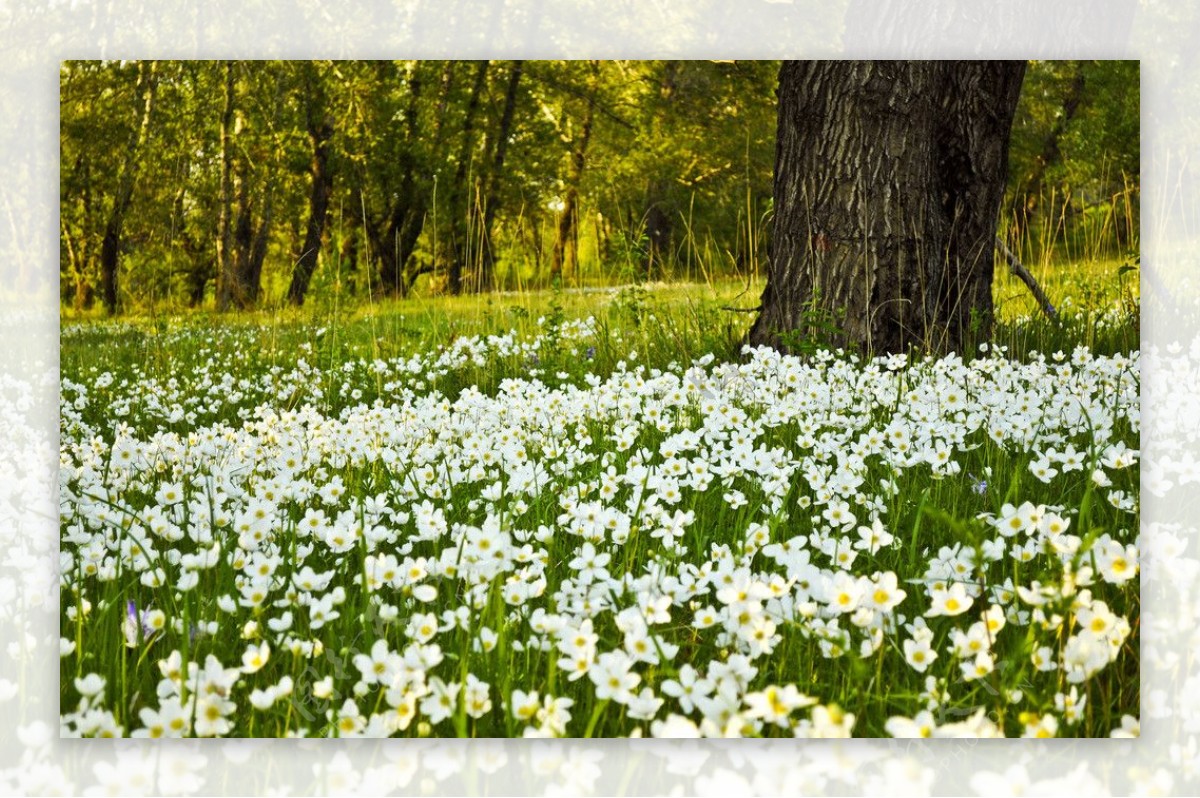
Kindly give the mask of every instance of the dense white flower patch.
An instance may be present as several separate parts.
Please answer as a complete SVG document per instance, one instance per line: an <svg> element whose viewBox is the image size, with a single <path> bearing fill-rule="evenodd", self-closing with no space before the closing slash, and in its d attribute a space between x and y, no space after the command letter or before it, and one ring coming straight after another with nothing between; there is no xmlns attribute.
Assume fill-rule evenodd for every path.
<svg viewBox="0 0 1200 798"><path fill-rule="evenodd" d="M535 368L546 337L523 343L503 336L462 340L429 355L318 366L303 361L252 373L221 372L229 358L191 375L77 375L63 380L61 454L63 733L69 735L591 735L999 736L1068 734L1086 715L1089 682L1115 672L1137 679L1139 357L1100 358L1083 349L1017 364L995 351L972 360L820 357L808 362L766 350L747 351L745 362L655 371L624 362L609 376L507 379L490 395L471 388L452 398L436 389L438 377L508 358ZM552 330L553 346L586 347L594 328L588 321ZM365 384L378 399L358 402Z"/></svg>

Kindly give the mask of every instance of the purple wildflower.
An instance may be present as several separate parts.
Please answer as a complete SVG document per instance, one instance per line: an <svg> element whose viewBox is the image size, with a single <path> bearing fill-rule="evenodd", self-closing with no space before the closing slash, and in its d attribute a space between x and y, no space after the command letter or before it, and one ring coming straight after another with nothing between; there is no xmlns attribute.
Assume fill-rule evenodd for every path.
<svg viewBox="0 0 1200 798"><path fill-rule="evenodd" d="M156 631L149 621L149 608L139 612L135 600L128 600L127 605L127 613L122 622L122 631L127 647L137 647L139 643L150 639Z"/></svg>

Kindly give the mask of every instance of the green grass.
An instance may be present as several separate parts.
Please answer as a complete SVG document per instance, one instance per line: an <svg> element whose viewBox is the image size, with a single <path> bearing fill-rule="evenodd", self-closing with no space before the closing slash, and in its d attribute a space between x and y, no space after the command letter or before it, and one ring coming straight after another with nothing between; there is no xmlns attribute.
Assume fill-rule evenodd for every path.
<svg viewBox="0 0 1200 798"><path fill-rule="evenodd" d="M150 363L168 371L188 364L187 346L163 346L166 333L182 330L203 332L235 329L250 335L260 348L286 360L301 343L310 343L332 362L350 358L407 356L449 344L459 337L513 332L523 338L537 333L539 317L555 320L594 317L607 329L620 330L623 338L641 345L643 362L660 368L673 361L685 363L708 352L723 360L734 358L755 314L733 310L757 308L763 285L757 282L678 283L451 296L419 296L354 305L314 303L300 310L288 307L232 314L201 311L164 316L138 314L125 317L115 326L103 323L95 313L79 315L64 308L63 326L86 325L62 346L63 369L69 373L82 364ZM1047 353L1084 344L1098 354L1134 351L1139 345L1138 270L1126 260L1095 260L1035 267L1032 272L1063 317L1057 325L1044 318L1028 289L999 264L993 293L996 321L993 340L1017 358L1034 351Z"/></svg>
<svg viewBox="0 0 1200 798"><path fill-rule="evenodd" d="M132 732L175 691L197 734L195 713L210 705L236 735L343 734L357 725L342 712L348 698L363 717L413 708L417 717L401 734L514 736L545 722L514 717L514 689L571 700L570 736L617 736L652 729L628 704L603 697L588 676L573 681L548 633L549 652L537 650L531 607L593 622L599 653L624 650L631 617L649 612L633 589L595 597L597 608L566 609L583 547L572 508L593 500L626 516L627 532L602 532L594 544L614 574L693 574L695 568L745 568L757 578L798 573L763 550L801 536L824 573L898 579L907 624L929 612L935 595L921 580L943 547L981 551L997 534L981 516L1030 503L1067 518L1079 549L1068 570L1056 555L975 563L963 578L991 586L1068 585L1070 571L1104 556L1100 547L1135 542L1138 511L1113 504L1138 492L1138 466L1103 466L1109 487L1088 477L1113 441L1137 448L1136 273L1116 274L1121 263L1095 262L1039 276L1064 318L1045 320L1005 274L997 279L996 348L959 364L929 360L891 369L834 356L798 361L744 360L738 346L753 316L725 309L756 306L761 288L730 283L432 298L222 316L205 313L65 325L62 342L64 487L63 550L72 557L62 592L62 705L67 733ZM1007 624L990 645L996 665L984 679L964 680L948 645L989 602L978 598L966 615L927 619L938 658L925 674L907 666L904 644L915 637L893 618L876 650L859 657L865 634L841 615L802 612L773 621L780 639L741 688L740 698L790 684L819 703L791 711L789 723L833 734L851 712L857 736L886 736L889 717L915 717L928 705L939 725L962 721L981 709L1010 736L1032 731L1049 715L1062 735L1105 736L1138 709L1138 581L1097 580L1090 594L1133 628L1110 663L1076 686L1087 703L1079 720L1069 724L1054 697L1070 691L1061 671L1038 672L1029 656L1043 644L1061 656L1082 605L1077 591L1051 599L1044 610L1064 625ZM462 622L436 633L443 661L424 670L464 694L473 678L486 682L492 709L475 713L463 699L435 722L412 689L359 688L354 658L383 640L391 652L413 651L412 617L464 608ZM646 640L660 655L633 670L665 702L654 719L682 710L662 690L689 662L710 673L748 644L691 623L700 605L724 606L715 589L673 604ZM691 513L674 547L654 535L668 522L647 510L638 470L714 465L740 431L748 431L752 447L728 457L729 483L682 487L669 512ZM264 548L273 558L271 602L224 611L216 598L233 595L255 552L235 531L249 498L275 495ZM942 424L965 437L949 443L956 472L895 461L905 442L890 431L917 436ZM322 625L287 593L304 566L346 591L338 616ZM171 683L161 665L172 651L202 666L211 653L225 670L240 667L249 645L267 640L272 650L264 668ZM500 574L473 582L445 569L466 567L483 534L515 538ZM305 527L317 510L395 533L339 547ZM386 556L442 562L434 575L380 588L370 570ZM1029 469L1041 450L1076 446L1088 466L1042 484ZM896 540L844 567L838 557L876 514ZM166 627L151 640L121 634L129 600L163 612ZM222 549L188 591L172 587L183 571L172 559L210 550L207 533ZM526 494L514 486L522 462L544 464L547 484ZM266 709L251 710L251 694L288 678L293 692ZM425 502L445 516L446 533L426 539L418 520ZM842 499L859 520L844 531L822 515ZM77 681L92 673L106 680L100 699L83 699ZM133 440L146 462L124 469L119 442ZM540 578L543 592L512 602L508 589ZM176 542L153 530L161 516L187 534ZM847 472L859 486L827 492L826 480ZM773 489L764 464L778 456L783 482ZM481 442L497 459L483 463L463 454ZM1091 416L1070 422L1072 389ZM142 573L163 566L166 583L146 585ZM366 508L377 496L404 518ZM926 676L935 676L945 701L928 696ZM715 436L699 447L684 440L707 429ZM129 544L136 539L154 551L143 562ZM291 630L271 629L285 611L294 615ZM188 498L175 504L161 493L172 486ZM1026 413L1036 429L1005 426ZM882 450L861 442L872 433L885 438ZM843 632L854 650L840 653L834 643ZM693 362L711 353L713 361L683 376ZM767 722L756 734L791 733ZM1033 444L1010 444L1006 436L1025 434ZM318 497L337 478L338 497ZM861 464L845 458L862 445Z"/></svg>

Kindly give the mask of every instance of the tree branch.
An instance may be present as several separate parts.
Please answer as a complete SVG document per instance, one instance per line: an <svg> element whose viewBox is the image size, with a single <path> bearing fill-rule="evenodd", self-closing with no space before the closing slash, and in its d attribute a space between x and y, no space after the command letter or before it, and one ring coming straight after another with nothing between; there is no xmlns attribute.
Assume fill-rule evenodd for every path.
<svg viewBox="0 0 1200 798"><path fill-rule="evenodd" d="M1058 320L1058 313L1034 277L1002 240L997 236L996 241L997 247L1008 263L1011 273L1022 281L1028 288L1047 317L1054 320Z"/></svg>

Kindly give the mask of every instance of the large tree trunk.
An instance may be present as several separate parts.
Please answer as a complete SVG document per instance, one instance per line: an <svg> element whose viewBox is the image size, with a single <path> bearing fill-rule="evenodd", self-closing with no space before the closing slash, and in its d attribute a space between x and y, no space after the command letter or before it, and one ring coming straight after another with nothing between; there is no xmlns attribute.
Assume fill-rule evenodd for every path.
<svg viewBox="0 0 1200 798"><path fill-rule="evenodd" d="M749 342L785 348L804 340L862 349L870 353L903 352L914 346L931 350L960 349L971 340L989 335L992 317L991 285L997 216L1006 181L1008 140L1025 62L842 62L786 62L780 71L778 131L774 188L775 214L768 279L760 314L749 334Z"/></svg>
<svg viewBox="0 0 1200 798"><path fill-rule="evenodd" d="M108 315L115 315L118 309L118 276L124 224L131 202L141 151L148 135L154 102L155 86L155 61L139 63L135 96L140 112L140 121L135 127L127 145L117 182L116 192L106 224L100 252L100 278L103 302Z"/></svg>

